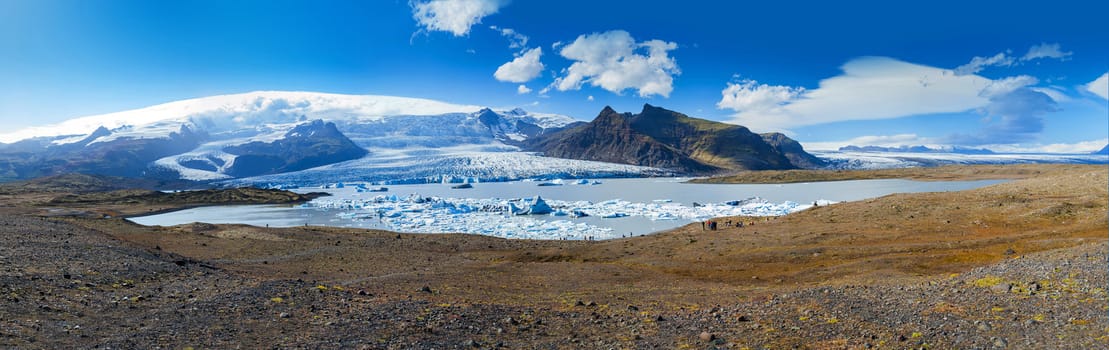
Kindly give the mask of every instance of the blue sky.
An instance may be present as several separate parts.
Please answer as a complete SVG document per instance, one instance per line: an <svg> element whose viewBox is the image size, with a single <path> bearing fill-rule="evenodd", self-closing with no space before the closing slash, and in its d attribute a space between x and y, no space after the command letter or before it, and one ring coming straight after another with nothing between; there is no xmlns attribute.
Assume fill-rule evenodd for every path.
<svg viewBox="0 0 1109 350"><path fill-rule="evenodd" d="M293 90L420 97L456 103L522 108L591 120L605 105L636 113L644 102L703 118L743 124L757 132L784 131L810 148L832 148L847 144L904 145L958 145L1002 150L1071 152L1096 150L1109 142L1109 113L1105 85L1109 77L1109 33L1103 21L1109 5L1091 1L1019 2L783 2L779 4L689 0L680 2L471 0L447 1L15 1L0 2L0 116L7 131L76 117L137 108L187 98L262 90Z"/></svg>

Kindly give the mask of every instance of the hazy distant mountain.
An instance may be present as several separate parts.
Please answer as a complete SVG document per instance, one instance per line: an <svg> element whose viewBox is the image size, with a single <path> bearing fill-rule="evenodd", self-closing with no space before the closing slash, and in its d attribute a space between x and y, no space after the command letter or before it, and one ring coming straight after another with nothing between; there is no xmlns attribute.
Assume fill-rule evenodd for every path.
<svg viewBox="0 0 1109 350"><path fill-rule="evenodd" d="M129 177L158 177L156 169L151 169L148 165L160 158L188 151L198 146L208 136L187 126L181 126L175 131L170 131L161 137L153 138L123 138L113 137L114 133L102 127L95 130L87 136L78 136L73 143L59 143L53 138L35 138L0 147L0 178L7 179L32 178L67 173L82 173Z"/></svg>
<svg viewBox="0 0 1109 350"><path fill-rule="evenodd" d="M529 148L551 157L588 160L636 165L676 170L687 173L704 174L732 170L788 169L817 166L821 161L805 152L798 143L780 134L756 134L741 126L688 117L680 113L645 104L640 114L620 113L606 106L592 122L541 136L529 141Z"/></svg>
<svg viewBox="0 0 1109 350"><path fill-rule="evenodd" d="M1100 150L1092 153L1093 154L1105 155L1109 155L1109 145L1107 145Z"/></svg>
<svg viewBox="0 0 1109 350"><path fill-rule="evenodd" d="M914 146L908 146L904 145L897 147L867 146L858 146L850 145L848 146L840 147L838 151L845 152L888 152L911 153L945 153L968 154L992 154L996 153L988 149L967 148L963 147L953 146L949 148L931 148L922 145Z"/></svg>

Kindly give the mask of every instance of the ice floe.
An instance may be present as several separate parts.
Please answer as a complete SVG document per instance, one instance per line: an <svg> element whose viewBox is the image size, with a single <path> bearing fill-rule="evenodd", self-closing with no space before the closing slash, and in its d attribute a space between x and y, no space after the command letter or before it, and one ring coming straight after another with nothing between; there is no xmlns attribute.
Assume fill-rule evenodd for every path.
<svg viewBox="0 0 1109 350"><path fill-rule="evenodd" d="M617 220L628 217L640 217L652 220L680 220L695 222L722 216L779 216L810 208L814 205L827 205L835 202L824 200L803 204L790 201L775 203L757 197L716 203L707 203L690 206L663 200L641 203L615 199L597 202L585 201L564 201L537 197L525 198L482 198L426 197L414 193L407 196L382 195L360 198L355 197L343 198L324 197L301 205L306 210L338 211L336 218L353 222L371 222L393 231L419 233L462 233L486 235L507 238L550 239L582 239L588 236L598 240L624 236L610 228L577 221L572 218L589 217Z"/></svg>

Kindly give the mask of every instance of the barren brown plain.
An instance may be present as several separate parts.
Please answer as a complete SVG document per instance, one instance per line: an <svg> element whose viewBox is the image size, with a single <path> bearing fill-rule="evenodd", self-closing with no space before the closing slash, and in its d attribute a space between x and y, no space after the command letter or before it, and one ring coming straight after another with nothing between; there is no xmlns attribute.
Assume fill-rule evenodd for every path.
<svg viewBox="0 0 1109 350"><path fill-rule="evenodd" d="M1106 292L1109 186L1107 166L1065 165L1008 165L943 167L851 172L756 172L706 182L784 182L882 178L945 180L996 178L1012 181L968 191L893 195L819 207L781 217L720 218L749 224L705 232L698 223L647 236L603 241L531 241L456 234L412 234L324 227L268 228L202 224L147 228L119 218L86 217L107 213L140 213L173 205L164 203L97 204L48 202L62 193L15 194L5 197L1 278L7 302L0 309L0 347L66 347L222 348L231 347L452 348L1109 348L1109 303ZM90 252L107 249L139 260L108 260L109 254L70 254L75 248ZM87 244L69 243L73 234Z"/></svg>

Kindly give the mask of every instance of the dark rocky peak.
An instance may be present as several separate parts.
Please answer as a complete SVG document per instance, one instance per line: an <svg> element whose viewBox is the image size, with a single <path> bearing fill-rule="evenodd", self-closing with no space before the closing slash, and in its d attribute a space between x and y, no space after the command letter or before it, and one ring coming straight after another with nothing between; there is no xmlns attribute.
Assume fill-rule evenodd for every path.
<svg viewBox="0 0 1109 350"><path fill-rule="evenodd" d="M325 122L321 119L315 119L310 122L298 125L285 134L286 137L311 137L316 138L339 137L345 137L338 129L334 123L330 122Z"/></svg>
<svg viewBox="0 0 1109 350"><path fill-rule="evenodd" d="M100 126L86 137L80 141L75 144L83 146L92 142L101 137L107 136L112 134L112 131L103 126Z"/></svg>
<svg viewBox="0 0 1109 350"><path fill-rule="evenodd" d="M645 103L640 113L640 114L657 113L675 113L677 112L672 111Z"/></svg>
<svg viewBox="0 0 1109 350"><path fill-rule="evenodd" d="M489 108L484 108L473 114L476 115L480 123L489 127L492 127L501 123L502 117L498 114Z"/></svg>
<svg viewBox="0 0 1109 350"><path fill-rule="evenodd" d="M592 123L597 124L603 125L620 124L626 123L628 119L632 116L630 113L621 113L617 112L609 106L606 106L599 114Z"/></svg>
<svg viewBox="0 0 1109 350"><path fill-rule="evenodd" d="M614 114L619 114L618 112L614 110L611 106L606 105L599 114L598 116L604 116Z"/></svg>
<svg viewBox="0 0 1109 350"><path fill-rule="evenodd" d="M635 117L635 123L642 123L652 124L659 123L672 123L684 118L689 118L689 117L681 113L665 109L666 108L656 107L649 104L644 104L642 111L637 115Z"/></svg>

